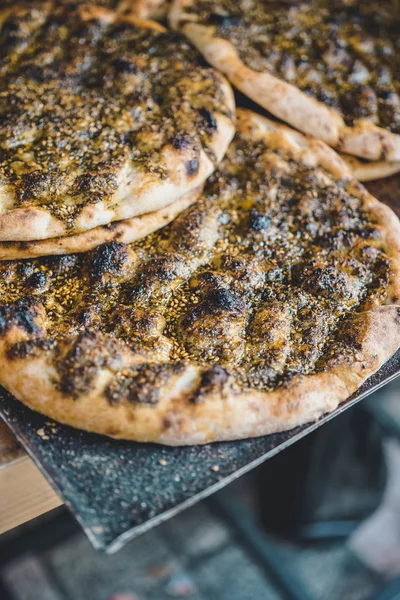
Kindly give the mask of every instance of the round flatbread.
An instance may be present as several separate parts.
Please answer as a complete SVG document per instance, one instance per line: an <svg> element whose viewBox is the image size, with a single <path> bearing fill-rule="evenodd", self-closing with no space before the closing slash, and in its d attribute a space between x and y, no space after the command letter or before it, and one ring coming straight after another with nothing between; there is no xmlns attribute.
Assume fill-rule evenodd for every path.
<svg viewBox="0 0 400 600"><path fill-rule="evenodd" d="M223 156L234 132L234 102L230 85L218 72L203 65L203 59L188 43L156 22L124 17L100 7L43 3L28 7L18 5L0 12L1 73L0 94L0 241L25 241L51 238L79 233L98 226L163 208L202 183Z"/></svg>
<svg viewBox="0 0 400 600"><path fill-rule="evenodd" d="M167 225L181 212L187 208L197 200L201 192L201 187L188 193L180 199L175 201L162 209L149 213L121 221L118 221L92 229L76 235L26 242L0 242L0 260L23 259L45 256L69 254L89 251L101 244L116 241L129 244Z"/></svg>
<svg viewBox="0 0 400 600"><path fill-rule="evenodd" d="M400 345L400 224L393 212L370 195L361 184L352 179L344 162L326 145L245 110L238 112L238 131L219 169L211 176L200 199L165 228L131 245L114 242L100 246L88 254L1 263L0 310L0 384L30 407L69 425L119 438L179 445L256 436L292 428L334 409L389 358Z"/></svg>
<svg viewBox="0 0 400 600"><path fill-rule="evenodd" d="M389 162L385 161L369 161L345 154L341 154L341 157L346 163L355 178L362 182L367 182L386 178L400 172L400 161Z"/></svg>
<svg viewBox="0 0 400 600"><path fill-rule="evenodd" d="M276 116L300 130L323 140L344 152L371 160L385 160L394 161L400 159L400 138L399 17L388 2L332 2L327 0L305 1L290 3L283 0L174 0L170 13L171 24L182 31L201 51L209 63L221 70L238 89Z"/></svg>

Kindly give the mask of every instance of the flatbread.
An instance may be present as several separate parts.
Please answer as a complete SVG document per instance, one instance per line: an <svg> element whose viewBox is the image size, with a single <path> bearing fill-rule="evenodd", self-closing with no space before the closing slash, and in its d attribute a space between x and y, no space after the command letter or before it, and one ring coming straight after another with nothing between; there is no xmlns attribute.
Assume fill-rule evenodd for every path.
<svg viewBox="0 0 400 600"><path fill-rule="evenodd" d="M236 87L275 116L304 132L321 139L343 152L372 160L400 161L400 81L399 36L400 18L391 3L354 0L343 2L320 0L289 3L283 0L174 0L170 13L171 25L182 31L203 54L208 62L222 71Z"/></svg>
<svg viewBox="0 0 400 600"><path fill-rule="evenodd" d="M45 3L29 6L18 5L0 11L1 38L0 87L0 241L29 241L76 234L98 226L163 208L202 183L223 156L234 132L234 102L231 87L219 72L204 66L202 57L185 41L156 23L118 14L101 7Z"/></svg>
<svg viewBox="0 0 400 600"><path fill-rule="evenodd" d="M166 207L153 212L98 227L76 235L26 242L0 242L0 260L23 259L45 256L69 254L88 251L104 243L115 241L129 244L167 225L180 213L196 201L201 192L201 188L197 188Z"/></svg>
<svg viewBox="0 0 400 600"><path fill-rule="evenodd" d="M341 154L341 157L346 163L355 178L362 182L367 182L386 178L400 172L400 161L389 162L385 161L369 161L345 154Z"/></svg>
<svg viewBox="0 0 400 600"><path fill-rule="evenodd" d="M219 169L209 178L201 198L167 227L129 246L114 241L85 254L1 263L0 383L26 405L62 423L119 438L175 445L194 444L268 434L318 419L323 413L333 410L400 347L400 223L392 211L372 197L361 184L352 179L346 166L330 147L247 111L238 111L238 131Z"/></svg>

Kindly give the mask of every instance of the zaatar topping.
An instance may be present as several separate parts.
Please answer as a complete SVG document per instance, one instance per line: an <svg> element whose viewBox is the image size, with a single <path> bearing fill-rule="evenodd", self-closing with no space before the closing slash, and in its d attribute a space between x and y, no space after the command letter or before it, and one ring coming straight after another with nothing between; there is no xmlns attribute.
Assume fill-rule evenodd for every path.
<svg viewBox="0 0 400 600"><path fill-rule="evenodd" d="M139 363L122 374L106 393L111 405L123 399L136 403L158 403L157 389L189 360L207 367L203 374L202 391L216 390L220 393L234 381L235 389L273 390L288 382L295 375L324 371L334 359L355 356L363 331L348 325L355 314L386 301L390 269L385 243L379 228L348 180L339 180L322 168L299 163L287 150L276 149L239 131L220 167L208 181L202 198L165 228L129 246L117 243L101 246L88 254L1 263L0 313L23 329L27 311L43 309L46 338L61 342L56 367L60 377L60 388L77 397L89 386L97 369L118 370L119 358L127 346L135 350ZM35 352L35 339L8 352L11 358ZM67 355L62 352L62 340L80 333ZM29 319L26 323L28 334L37 333L37 344L43 344L43 333L33 331ZM202 401L201 393L187 399L195 404Z"/></svg>

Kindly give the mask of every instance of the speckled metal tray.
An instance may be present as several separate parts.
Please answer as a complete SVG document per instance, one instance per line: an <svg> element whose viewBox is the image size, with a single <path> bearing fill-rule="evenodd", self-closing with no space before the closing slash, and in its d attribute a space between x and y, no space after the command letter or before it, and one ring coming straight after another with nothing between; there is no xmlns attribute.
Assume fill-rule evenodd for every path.
<svg viewBox="0 0 400 600"><path fill-rule="evenodd" d="M111 553L121 548L124 543L160 522L215 491L285 448L391 380L400 374L400 351L353 396L336 410L316 423L287 432L244 441L212 444L205 446L174 448L117 441L56 424L28 409L3 391L0 395L0 414L12 429L52 485L58 492L84 529L95 547Z"/></svg>

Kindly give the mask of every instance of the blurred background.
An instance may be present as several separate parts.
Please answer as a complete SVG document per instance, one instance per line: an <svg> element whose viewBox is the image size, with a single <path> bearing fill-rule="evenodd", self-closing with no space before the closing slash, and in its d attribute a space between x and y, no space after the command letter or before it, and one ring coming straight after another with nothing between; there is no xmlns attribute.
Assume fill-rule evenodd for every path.
<svg viewBox="0 0 400 600"><path fill-rule="evenodd" d="M5 600L161 600L172 598L188 598L192 600L273 600L282 598L305 600L392 600L400 597L400 379L398 379L266 463L213 496L134 540L112 557L96 552L65 508L60 508L0 536L0 599Z"/></svg>

